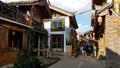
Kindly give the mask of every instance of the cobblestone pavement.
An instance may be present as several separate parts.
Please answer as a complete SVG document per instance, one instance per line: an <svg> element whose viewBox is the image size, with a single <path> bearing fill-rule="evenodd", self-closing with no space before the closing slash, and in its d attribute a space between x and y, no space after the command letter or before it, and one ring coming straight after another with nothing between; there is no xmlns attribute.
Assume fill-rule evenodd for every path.
<svg viewBox="0 0 120 68"><path fill-rule="evenodd" d="M98 60L90 56L88 56L85 58L82 56L81 55L76 58L72 56L67 56L63 55L62 57L61 55L61 60L49 67L47 68L106 68L106 64L105 60Z"/></svg>

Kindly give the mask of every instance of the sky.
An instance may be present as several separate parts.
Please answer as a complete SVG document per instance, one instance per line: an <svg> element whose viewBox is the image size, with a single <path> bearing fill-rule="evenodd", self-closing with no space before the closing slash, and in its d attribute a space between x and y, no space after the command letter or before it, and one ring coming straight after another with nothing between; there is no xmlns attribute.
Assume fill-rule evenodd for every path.
<svg viewBox="0 0 120 68"><path fill-rule="evenodd" d="M70 12L74 12L75 14L76 20L78 25L78 29L75 30L79 33L83 33L92 29L91 26L91 12L93 11L89 11L87 10L91 10L91 5L92 1L90 0L49 0L51 4L57 7L61 8ZM18 1L30 1L28 0L0 0L5 2ZM87 11L89 12L84 12Z"/></svg>

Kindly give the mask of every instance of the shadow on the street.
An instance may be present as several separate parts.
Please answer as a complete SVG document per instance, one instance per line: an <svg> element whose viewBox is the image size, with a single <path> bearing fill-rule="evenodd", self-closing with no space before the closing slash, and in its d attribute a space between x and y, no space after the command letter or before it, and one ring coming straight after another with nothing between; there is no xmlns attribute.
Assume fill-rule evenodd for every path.
<svg viewBox="0 0 120 68"><path fill-rule="evenodd" d="M108 48L106 48L106 64L107 68L120 68L120 55Z"/></svg>

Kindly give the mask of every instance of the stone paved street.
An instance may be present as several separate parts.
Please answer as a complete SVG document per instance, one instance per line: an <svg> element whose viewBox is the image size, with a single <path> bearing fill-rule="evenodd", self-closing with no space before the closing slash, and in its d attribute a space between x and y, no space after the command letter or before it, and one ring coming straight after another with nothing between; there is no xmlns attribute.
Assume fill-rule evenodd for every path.
<svg viewBox="0 0 120 68"><path fill-rule="evenodd" d="M61 56L61 60L58 62L47 68L106 68L106 65L105 60L99 60L99 61L96 59L90 56L86 56L88 57L84 59L84 57L80 56L79 56L76 58L71 56L67 56L63 55L65 56Z"/></svg>

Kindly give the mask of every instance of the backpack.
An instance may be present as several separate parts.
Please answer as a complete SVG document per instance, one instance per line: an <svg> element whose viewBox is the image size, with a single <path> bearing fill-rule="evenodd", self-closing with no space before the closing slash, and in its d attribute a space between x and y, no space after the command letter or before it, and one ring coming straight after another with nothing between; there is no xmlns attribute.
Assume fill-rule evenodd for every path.
<svg viewBox="0 0 120 68"><path fill-rule="evenodd" d="M86 46L83 46L83 50L86 50Z"/></svg>

